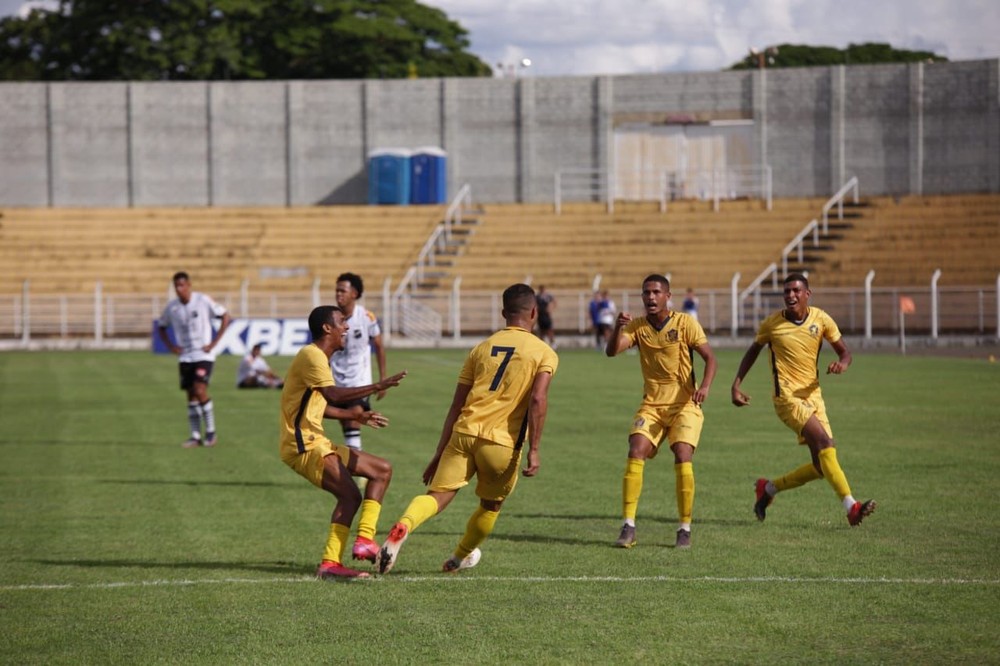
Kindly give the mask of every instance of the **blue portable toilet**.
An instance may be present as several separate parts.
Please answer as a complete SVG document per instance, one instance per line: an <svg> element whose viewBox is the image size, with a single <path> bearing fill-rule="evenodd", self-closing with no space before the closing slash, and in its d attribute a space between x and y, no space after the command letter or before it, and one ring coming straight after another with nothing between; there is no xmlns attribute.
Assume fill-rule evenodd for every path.
<svg viewBox="0 0 1000 666"><path fill-rule="evenodd" d="M423 147L415 150L410 160L411 176L411 191L410 202L414 204L434 204L447 202L447 172L446 167L447 155L445 151L437 147Z"/></svg>
<svg viewBox="0 0 1000 666"><path fill-rule="evenodd" d="M373 205L382 204L391 204L404 205L409 203L411 186L410 150L391 148L374 150L369 153L368 172L368 203Z"/></svg>

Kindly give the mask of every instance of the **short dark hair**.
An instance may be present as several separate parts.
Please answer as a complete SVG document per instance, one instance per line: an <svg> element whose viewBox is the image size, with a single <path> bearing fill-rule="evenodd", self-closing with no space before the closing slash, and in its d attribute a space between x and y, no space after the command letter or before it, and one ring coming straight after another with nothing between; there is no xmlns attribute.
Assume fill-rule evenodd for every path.
<svg viewBox="0 0 1000 666"><path fill-rule="evenodd" d="M337 279L337 282L345 281L350 283L352 287L356 290L359 298L363 295L364 286L362 278L358 275L350 272L346 272L339 275Z"/></svg>
<svg viewBox="0 0 1000 666"><path fill-rule="evenodd" d="M529 285L521 283L510 285L503 293L502 299L503 303L503 310L509 315L518 314L524 312L529 312L536 304L535 292Z"/></svg>
<svg viewBox="0 0 1000 666"><path fill-rule="evenodd" d="M339 312L343 313L342 309L337 306L323 305L313 309L309 316L308 321L310 332L314 341L324 337L323 325L332 322L333 312Z"/></svg>
<svg viewBox="0 0 1000 666"><path fill-rule="evenodd" d="M806 276L800 273L791 273L785 277L783 281L783 285L793 282L797 281L802 282L806 289L810 289L808 280Z"/></svg>
<svg viewBox="0 0 1000 666"><path fill-rule="evenodd" d="M174 274L171 281L175 283L179 280L185 280L190 282L190 278L187 272L179 271Z"/></svg>
<svg viewBox="0 0 1000 666"><path fill-rule="evenodd" d="M643 285L647 282L660 282L665 288L668 292L670 289L670 283L668 279L664 276L659 274L649 274L643 281Z"/></svg>

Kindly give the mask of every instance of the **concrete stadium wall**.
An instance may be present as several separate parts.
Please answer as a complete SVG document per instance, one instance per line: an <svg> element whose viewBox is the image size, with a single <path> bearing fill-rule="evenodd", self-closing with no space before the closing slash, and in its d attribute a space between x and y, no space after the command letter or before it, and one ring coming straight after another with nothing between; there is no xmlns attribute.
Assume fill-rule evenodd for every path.
<svg viewBox="0 0 1000 666"><path fill-rule="evenodd" d="M564 168L613 169L614 129L620 124L724 120L753 121L755 163L772 165L775 196L826 196L855 174L865 194L1000 192L1000 60L962 62L592 77L175 83L0 83L0 206L306 205L365 202L367 190L367 154L374 149L439 146L447 150L448 193L469 182L476 200L484 202L552 202L555 172Z"/></svg>

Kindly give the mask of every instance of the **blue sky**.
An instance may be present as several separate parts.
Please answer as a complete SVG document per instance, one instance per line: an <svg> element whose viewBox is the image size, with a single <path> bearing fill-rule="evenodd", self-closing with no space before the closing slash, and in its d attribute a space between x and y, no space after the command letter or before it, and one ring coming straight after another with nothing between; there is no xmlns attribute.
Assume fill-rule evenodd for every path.
<svg viewBox="0 0 1000 666"><path fill-rule="evenodd" d="M762 48L779 42L844 47L850 43L887 42L898 48L929 50L954 60L1000 58L1000 0L423 0L425 4L441 9L471 32L471 51L493 66L513 67L520 75L547 76L721 70L744 56L751 47ZM22 0L0 0L0 14L12 14L25 4Z"/></svg>

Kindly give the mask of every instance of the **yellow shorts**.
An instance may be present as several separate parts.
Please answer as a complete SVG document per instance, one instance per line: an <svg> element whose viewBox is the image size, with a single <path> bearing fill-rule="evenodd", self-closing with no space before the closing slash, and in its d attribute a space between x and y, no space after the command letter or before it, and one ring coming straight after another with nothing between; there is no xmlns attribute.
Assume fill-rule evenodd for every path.
<svg viewBox="0 0 1000 666"><path fill-rule="evenodd" d="M346 446L336 446L329 440L325 438L316 438L312 448L301 454L293 451L289 455L282 451L282 458L283 462L314 485L322 489L322 481L324 469L324 458L329 455L337 455L346 468L349 463L350 449Z"/></svg>
<svg viewBox="0 0 1000 666"><path fill-rule="evenodd" d="M687 443L697 449L704 420L702 409L690 401L679 405L661 406L641 405L635 415L629 435L642 434L654 445L653 457L658 451L660 445L665 438L670 445L679 442Z"/></svg>
<svg viewBox="0 0 1000 666"><path fill-rule="evenodd" d="M832 430L826 412L821 392L818 389L802 397L797 396L773 398L775 412L784 424L796 433L799 444L806 444L802 432L808 420L815 414L821 424L828 435L833 438Z"/></svg>
<svg viewBox="0 0 1000 666"><path fill-rule="evenodd" d="M511 494L519 478L520 451L476 436L453 432L451 437L443 452L436 472L429 486L430 491L448 491L457 490L467 485L473 475L477 475L476 495L481 499L493 501L501 501Z"/></svg>

